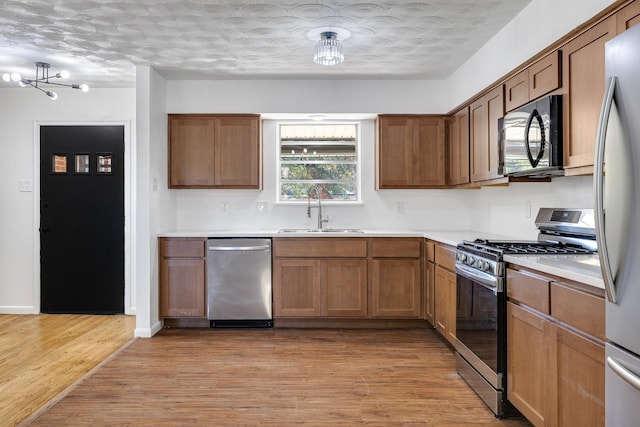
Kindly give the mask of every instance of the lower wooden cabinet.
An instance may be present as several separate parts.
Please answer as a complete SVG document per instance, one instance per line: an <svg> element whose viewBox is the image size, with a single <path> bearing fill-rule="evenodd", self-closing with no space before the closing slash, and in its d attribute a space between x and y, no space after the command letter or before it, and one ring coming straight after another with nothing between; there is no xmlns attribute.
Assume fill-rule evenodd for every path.
<svg viewBox="0 0 640 427"><path fill-rule="evenodd" d="M274 312L276 317L365 317L367 313L367 266L366 259L277 259L274 263Z"/></svg>
<svg viewBox="0 0 640 427"><path fill-rule="evenodd" d="M456 274L449 271L439 265L435 265L435 327L450 344L455 345L456 311Z"/></svg>
<svg viewBox="0 0 640 427"><path fill-rule="evenodd" d="M319 238L274 238L274 273L273 280L274 316L284 318L361 318L422 319L422 238L343 238L323 237Z"/></svg>
<svg viewBox="0 0 640 427"><path fill-rule="evenodd" d="M510 300L507 304L507 399L536 426L604 426L604 400L605 352L603 339L604 331L604 298L531 272L508 269L507 287Z"/></svg>
<svg viewBox="0 0 640 427"><path fill-rule="evenodd" d="M436 329L451 345L455 346L456 336L455 337L457 309L457 277L455 271L455 247L443 244L436 244L434 249L434 325Z"/></svg>
<svg viewBox="0 0 640 427"><path fill-rule="evenodd" d="M206 238L161 238L159 242L160 258L160 318L188 318L192 317L201 318L206 317L205 308L205 279L206 275L205 258L205 250Z"/></svg>
<svg viewBox="0 0 640 427"><path fill-rule="evenodd" d="M548 391L548 369L549 351L551 336L551 323L543 317L508 301L507 306L507 380L508 400L531 422L536 426L546 425L546 414L549 410L546 406L547 397L545 391Z"/></svg>

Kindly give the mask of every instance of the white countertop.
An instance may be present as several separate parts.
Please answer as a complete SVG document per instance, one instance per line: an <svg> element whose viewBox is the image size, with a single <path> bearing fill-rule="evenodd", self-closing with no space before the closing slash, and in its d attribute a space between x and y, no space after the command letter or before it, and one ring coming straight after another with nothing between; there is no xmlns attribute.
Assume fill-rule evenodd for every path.
<svg viewBox="0 0 640 427"><path fill-rule="evenodd" d="M505 255L503 259L507 262L551 274L599 288L604 289L604 285L601 273L598 255Z"/></svg>
<svg viewBox="0 0 640 427"><path fill-rule="evenodd" d="M267 230L178 230L159 233L158 237L269 237L418 237L422 237L448 245L455 246L464 240L471 241L479 238L497 240L524 240L509 236L492 234L471 230L372 230L364 229L363 233L327 232L293 232L279 233L277 229ZM508 262L599 288L604 288L597 255L505 255L504 260Z"/></svg>

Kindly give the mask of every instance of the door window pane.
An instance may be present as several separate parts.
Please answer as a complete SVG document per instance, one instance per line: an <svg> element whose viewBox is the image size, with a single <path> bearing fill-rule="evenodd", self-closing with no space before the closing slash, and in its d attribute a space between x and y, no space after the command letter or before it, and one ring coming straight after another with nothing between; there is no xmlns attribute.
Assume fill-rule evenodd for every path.
<svg viewBox="0 0 640 427"><path fill-rule="evenodd" d="M89 155L87 154L75 154L75 173L82 174L87 174L90 172L89 169Z"/></svg>
<svg viewBox="0 0 640 427"><path fill-rule="evenodd" d="M112 155L108 154L98 154L97 157L97 174L112 174Z"/></svg>
<svg viewBox="0 0 640 427"><path fill-rule="evenodd" d="M52 154L52 172L55 174L63 174L67 173L67 158L66 154Z"/></svg>

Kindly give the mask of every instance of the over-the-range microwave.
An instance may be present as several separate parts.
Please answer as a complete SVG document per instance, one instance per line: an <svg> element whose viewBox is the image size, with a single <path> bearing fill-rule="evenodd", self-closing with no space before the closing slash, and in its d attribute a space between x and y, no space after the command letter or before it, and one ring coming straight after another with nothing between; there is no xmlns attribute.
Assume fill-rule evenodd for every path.
<svg viewBox="0 0 640 427"><path fill-rule="evenodd" d="M563 166L562 137L562 95L550 95L525 105L508 113L498 121L499 133L499 160L500 158L499 173L506 176L521 177L536 177L540 178L564 175Z"/></svg>

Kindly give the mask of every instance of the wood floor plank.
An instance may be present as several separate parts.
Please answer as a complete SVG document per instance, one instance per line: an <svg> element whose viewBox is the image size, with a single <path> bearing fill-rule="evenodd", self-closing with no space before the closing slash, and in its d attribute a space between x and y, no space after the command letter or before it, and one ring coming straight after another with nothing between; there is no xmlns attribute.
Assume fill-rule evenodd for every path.
<svg viewBox="0 0 640 427"><path fill-rule="evenodd" d="M0 426L13 426L21 422L87 373L114 352L132 339L135 326L135 318L131 316L48 315L0 315Z"/></svg>
<svg viewBox="0 0 640 427"><path fill-rule="evenodd" d="M317 426L392 425L421 426L530 426L526 421L517 419L498 420L455 372L455 362L452 351L431 330L366 330L282 329L176 330L168 329L149 339L138 340L112 359L36 420L32 426L85 426L89 425L166 426L232 426L243 425L266 426L308 425Z"/></svg>

